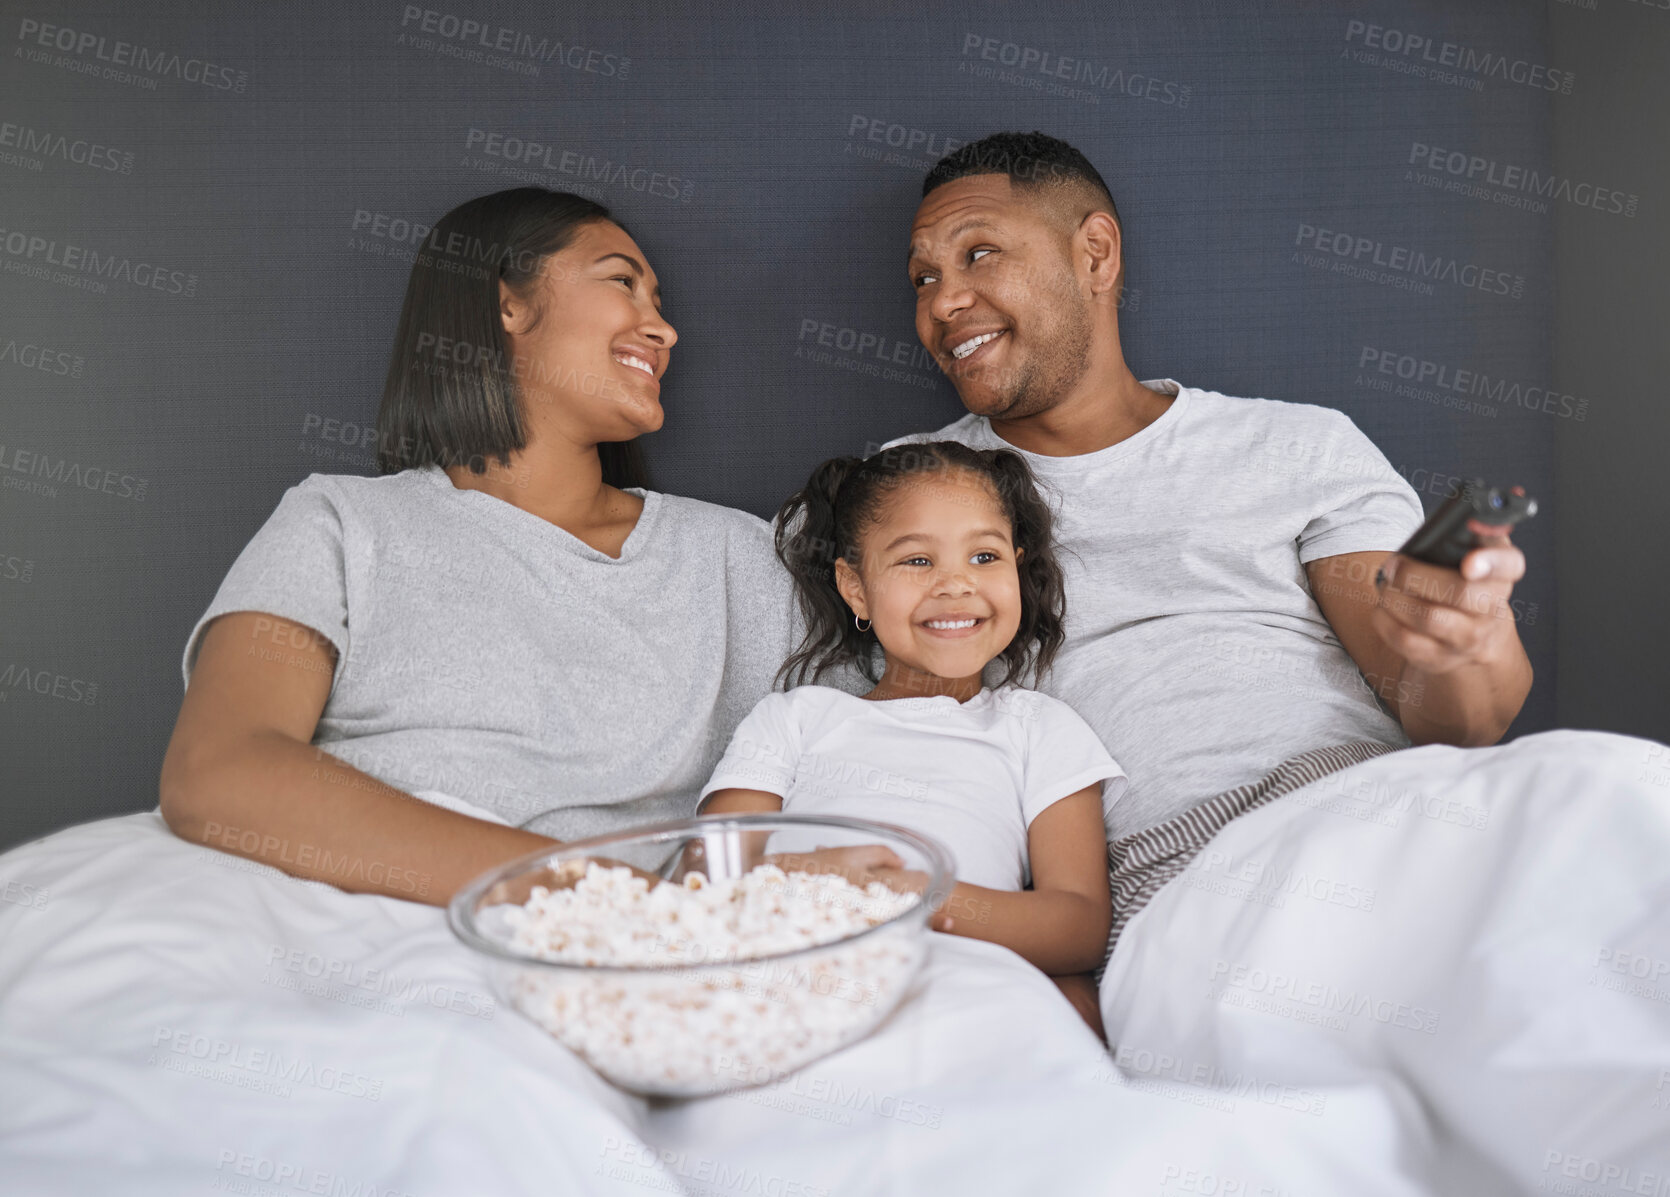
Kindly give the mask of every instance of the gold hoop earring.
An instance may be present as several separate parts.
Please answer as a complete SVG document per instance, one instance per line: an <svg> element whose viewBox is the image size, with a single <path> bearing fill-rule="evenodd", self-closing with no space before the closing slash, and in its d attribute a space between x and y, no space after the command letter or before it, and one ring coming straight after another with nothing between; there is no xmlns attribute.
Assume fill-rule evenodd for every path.
<svg viewBox="0 0 1670 1197"><path fill-rule="evenodd" d="M869 631L873 621L866 620L861 623L855 612L854 619L855 627L861 632L865 632Z"/></svg>

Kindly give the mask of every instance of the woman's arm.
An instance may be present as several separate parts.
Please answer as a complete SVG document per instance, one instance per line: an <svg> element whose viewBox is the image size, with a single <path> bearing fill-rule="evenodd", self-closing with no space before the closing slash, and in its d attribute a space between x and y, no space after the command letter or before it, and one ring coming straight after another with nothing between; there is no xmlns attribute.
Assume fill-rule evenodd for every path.
<svg viewBox="0 0 1670 1197"><path fill-rule="evenodd" d="M1029 851L1033 890L1017 892L990 889L957 882L941 911L947 922L936 921L935 928L1008 946L1048 975L1089 973L1101 964L1112 920L1100 781L1052 804L1034 819L1029 830Z"/></svg>
<svg viewBox="0 0 1670 1197"><path fill-rule="evenodd" d="M783 796L763 791L739 788L727 788L713 791L698 807L698 815L765 813L782 811Z"/></svg>
<svg viewBox="0 0 1670 1197"><path fill-rule="evenodd" d="M343 889L444 906L459 888L488 868L558 842L547 837L473 818L421 801L341 762L310 743L329 693L336 660L335 647L312 630L262 613L234 612L215 619L207 629L162 767L159 790L163 817L179 837L271 865L294 876L326 882Z"/></svg>
<svg viewBox="0 0 1670 1197"><path fill-rule="evenodd" d="M838 873L859 884L876 879L867 875L872 870L902 871L905 862L891 849L878 843L818 849L807 852L763 854L771 832L751 832L744 835L745 867L751 868L761 863L771 863L788 872ZM782 811L782 796L763 791L739 788L715 790L699 807L699 815L767 813ZM700 844L692 844L685 854L685 865L700 859Z"/></svg>
<svg viewBox="0 0 1670 1197"><path fill-rule="evenodd" d="M783 800L781 796L764 791L739 788L726 788L712 792L698 806L698 816L781 812ZM764 860L764 851L770 832L752 832L742 835L743 871L749 871ZM705 849L701 843L693 841L686 848L679 867L673 875L676 881L693 868L705 868Z"/></svg>

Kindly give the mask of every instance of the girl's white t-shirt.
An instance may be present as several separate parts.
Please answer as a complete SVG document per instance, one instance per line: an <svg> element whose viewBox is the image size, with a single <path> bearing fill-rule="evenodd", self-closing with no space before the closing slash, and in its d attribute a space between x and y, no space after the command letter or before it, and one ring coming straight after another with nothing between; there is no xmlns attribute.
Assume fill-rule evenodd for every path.
<svg viewBox="0 0 1670 1197"><path fill-rule="evenodd" d="M725 788L757 789L782 796L785 813L841 815L897 824L938 839L953 851L958 881L995 889L1016 891L1029 884L1028 830L1033 820L1054 802L1101 781L1104 819L1127 785L1127 776L1088 724L1063 702L1039 692L1011 686L984 689L963 704L948 695L873 701L827 686L807 685L769 694L743 719L700 797Z"/></svg>

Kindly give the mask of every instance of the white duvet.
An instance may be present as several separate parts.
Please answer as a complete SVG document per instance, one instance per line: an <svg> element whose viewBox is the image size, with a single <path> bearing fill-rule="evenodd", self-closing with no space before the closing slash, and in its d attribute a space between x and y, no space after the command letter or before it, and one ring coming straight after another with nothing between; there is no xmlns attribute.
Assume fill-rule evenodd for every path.
<svg viewBox="0 0 1670 1197"><path fill-rule="evenodd" d="M339 891L175 839L155 812L86 823L0 856L0 1184L6 1194L330 1193L355 1197L623 1193L816 1195L969 1193L1282 1195L1547 1192L1670 1195L1670 749L1622 737L1552 732L1492 750L1419 749L1369 761L1236 821L1130 925L1104 981L1103 1004L1116 1055L1098 1043L1047 980L1006 949L936 934L926 970L901 1008L872 1038L774 1084L719 1098L651 1105L610 1088L545 1033L493 1000L482 966L452 939L439 909Z"/></svg>

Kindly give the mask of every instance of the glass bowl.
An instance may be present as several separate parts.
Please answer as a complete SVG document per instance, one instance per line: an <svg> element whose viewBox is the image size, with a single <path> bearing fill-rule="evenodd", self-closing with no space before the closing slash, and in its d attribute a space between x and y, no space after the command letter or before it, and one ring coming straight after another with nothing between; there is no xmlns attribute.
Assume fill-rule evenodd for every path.
<svg viewBox="0 0 1670 1197"><path fill-rule="evenodd" d="M897 1006L926 955L927 918L945 899L954 880L949 850L930 837L890 824L833 816L737 815L690 818L555 846L490 870L461 889L448 905L448 923L461 942L485 957L493 986L503 1001L551 1033L613 1084L646 1097L694 1097L770 1082L867 1035ZM591 863L629 867L646 879L688 885L741 878L764 853L777 857L779 866L800 872L802 863L784 855L860 846L883 845L903 859L905 871L883 884L914 899L899 913L816 945L768 954L707 953L683 926L664 960L624 964L563 962L515 945L515 915L539 887L552 892L575 886ZM791 871L791 887L815 901L830 901L820 883L797 880Z"/></svg>

